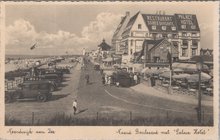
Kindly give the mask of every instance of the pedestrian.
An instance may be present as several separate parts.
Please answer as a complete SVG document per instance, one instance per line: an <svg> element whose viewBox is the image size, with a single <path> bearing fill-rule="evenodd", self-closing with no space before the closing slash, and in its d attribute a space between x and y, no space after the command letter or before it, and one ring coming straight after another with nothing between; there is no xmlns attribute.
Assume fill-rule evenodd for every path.
<svg viewBox="0 0 220 140"><path fill-rule="evenodd" d="M73 104L74 116L77 112L77 100L74 100L72 106Z"/></svg>
<svg viewBox="0 0 220 140"><path fill-rule="evenodd" d="M111 76L108 77L108 82L109 86L111 86L112 80Z"/></svg>
<svg viewBox="0 0 220 140"><path fill-rule="evenodd" d="M108 84L108 75L106 73L105 78L105 84Z"/></svg>
<svg viewBox="0 0 220 140"><path fill-rule="evenodd" d="M89 84L89 74L87 72L85 76L86 82L86 84Z"/></svg>
<svg viewBox="0 0 220 140"><path fill-rule="evenodd" d="M138 81L138 78L136 74L135 73L133 78L134 78L135 85L137 85Z"/></svg>
<svg viewBox="0 0 220 140"><path fill-rule="evenodd" d="M102 75L102 84L105 85L105 77L106 76Z"/></svg>

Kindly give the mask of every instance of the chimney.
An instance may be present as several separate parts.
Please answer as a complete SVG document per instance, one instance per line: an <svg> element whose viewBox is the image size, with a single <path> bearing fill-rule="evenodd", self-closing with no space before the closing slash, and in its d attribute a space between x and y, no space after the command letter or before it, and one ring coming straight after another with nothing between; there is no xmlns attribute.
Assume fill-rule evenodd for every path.
<svg viewBox="0 0 220 140"><path fill-rule="evenodd" d="M126 13L126 16L130 16L130 12L128 10Z"/></svg>

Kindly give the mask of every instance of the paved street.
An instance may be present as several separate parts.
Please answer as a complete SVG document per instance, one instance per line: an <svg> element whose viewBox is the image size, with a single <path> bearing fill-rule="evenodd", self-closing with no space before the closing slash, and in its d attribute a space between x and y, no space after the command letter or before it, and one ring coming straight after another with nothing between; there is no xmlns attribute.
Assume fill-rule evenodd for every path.
<svg viewBox="0 0 220 140"><path fill-rule="evenodd" d="M78 117L82 117L95 116L98 111L100 115L113 115L117 118L125 118L123 117L129 118L129 112L132 112L133 117L138 116L142 117L157 116L175 115L177 117L192 118L196 118L196 110L195 112L196 105L188 104L174 101L145 94L136 91L131 88L120 88L113 86L110 87L102 85L101 80L101 74L97 71L93 70L93 66L90 64L86 70L82 71L80 84L79 85L78 100L79 106L79 110L82 110L82 112L78 114ZM205 113L209 113L205 115L205 117L209 116L212 111L212 107L203 107ZM89 73L91 83L88 85L86 85L85 77L85 73ZM149 92L148 90L143 92Z"/></svg>
<svg viewBox="0 0 220 140"><path fill-rule="evenodd" d="M132 113L132 118L141 117L162 117L162 118L170 116L196 120L196 110L195 112L196 105L179 102L164 98L157 97L150 94L143 94L143 92L147 93L151 91L151 90L142 91L134 90L134 88L126 88L111 86L111 87L102 85L101 80L101 76L100 72L93 69L93 66L90 62L85 70L81 70L81 64L75 64L74 68L71 70L71 74L65 74L64 83L63 81L62 85L59 90L54 92L53 95L52 100L43 103L39 103L35 101L25 102L17 102L6 104L6 116L13 118L18 119L26 123L31 122L32 112L36 115L34 119L36 123L38 120L42 121L48 120L56 114L59 113L64 113L68 115L73 115L72 102L74 99L78 99L78 109L79 113L73 117L82 118L97 118L97 112L99 117L105 116L110 117L116 119L122 119L129 120ZM211 106L204 107L203 105L203 109L206 114L203 119L210 118L213 111ZM90 84L87 85L85 79L85 74L89 73L90 79Z"/></svg>

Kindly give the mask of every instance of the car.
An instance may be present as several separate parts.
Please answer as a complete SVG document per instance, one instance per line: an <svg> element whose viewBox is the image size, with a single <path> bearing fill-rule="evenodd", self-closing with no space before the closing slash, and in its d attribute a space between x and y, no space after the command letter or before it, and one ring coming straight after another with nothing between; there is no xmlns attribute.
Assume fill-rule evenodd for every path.
<svg viewBox="0 0 220 140"><path fill-rule="evenodd" d="M36 81L49 82L51 84L50 89L51 93L52 92L58 89L58 88L55 82L53 81L55 80L50 80L44 79L40 76L34 76L36 77L31 76L28 76L24 77L24 80L25 82L30 81Z"/></svg>
<svg viewBox="0 0 220 140"><path fill-rule="evenodd" d="M115 82L118 82L120 86L125 87L130 87L132 84L132 79L130 77L129 73L125 72L115 72L117 73L113 73L113 77L115 77L112 79L115 79Z"/></svg>
<svg viewBox="0 0 220 140"><path fill-rule="evenodd" d="M99 64L95 64L94 67L94 69L98 71L99 69L100 71L100 65Z"/></svg>
<svg viewBox="0 0 220 140"><path fill-rule="evenodd" d="M41 77L42 79L52 81L58 86L60 85L62 81L62 77L58 76L60 75L54 74L49 73L49 74L42 75Z"/></svg>
<svg viewBox="0 0 220 140"><path fill-rule="evenodd" d="M50 91L51 84L49 82L45 81L27 81L23 83L18 85L18 87L7 91L5 93L5 102L7 103L18 100L36 100L40 102L44 102L48 100L52 97L52 93Z"/></svg>

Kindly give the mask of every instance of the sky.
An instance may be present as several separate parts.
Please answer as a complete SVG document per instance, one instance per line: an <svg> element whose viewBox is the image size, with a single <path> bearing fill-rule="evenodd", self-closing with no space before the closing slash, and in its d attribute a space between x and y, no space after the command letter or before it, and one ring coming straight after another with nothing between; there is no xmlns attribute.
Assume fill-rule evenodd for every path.
<svg viewBox="0 0 220 140"><path fill-rule="evenodd" d="M168 2L164 3L150 2L145 2L133 3L135 2L119 3L115 2L101 3L89 2L91 3L80 2L82 3L73 3L69 4L65 3L55 3L51 4L45 3L37 3L33 4L27 3L10 3L5 6L6 12L5 10L6 34L6 54L13 54L46 55L74 54L81 54L83 49L91 50L96 49L99 44L105 39L107 43L111 45L111 38L120 21L122 16L124 16L126 11L129 11L132 16L139 11L142 13L153 14L160 10L169 15L173 15L175 13L196 14L201 32L201 47L213 49L213 36L215 28L214 24L215 16L215 11L218 15L216 8L216 4L213 2L209 3L205 2ZM30 47L37 42L36 48L30 51Z"/></svg>

